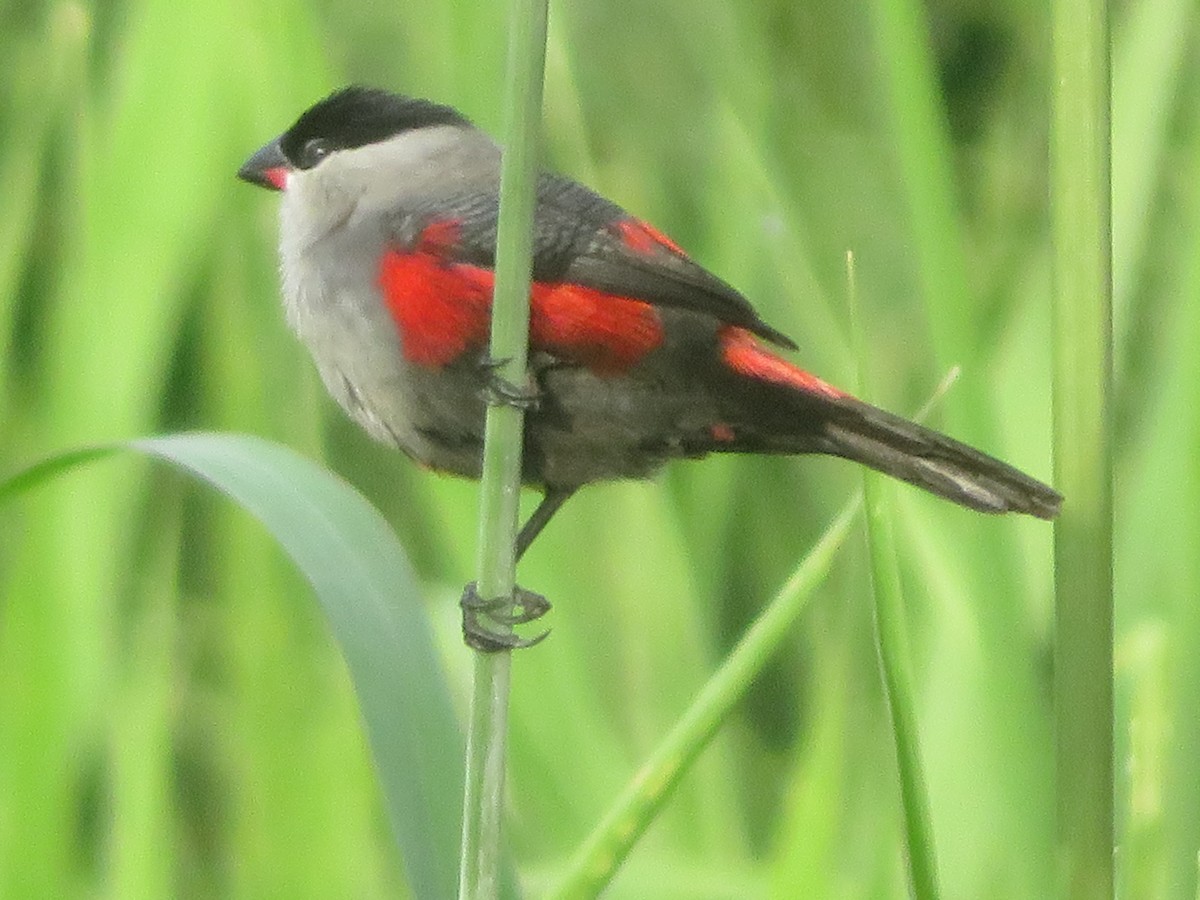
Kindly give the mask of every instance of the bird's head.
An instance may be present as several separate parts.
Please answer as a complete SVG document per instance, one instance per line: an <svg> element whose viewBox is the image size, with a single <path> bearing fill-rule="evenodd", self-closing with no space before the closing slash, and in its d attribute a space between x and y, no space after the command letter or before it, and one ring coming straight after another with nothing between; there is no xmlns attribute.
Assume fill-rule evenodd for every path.
<svg viewBox="0 0 1200 900"><path fill-rule="evenodd" d="M373 88L352 86L337 91L306 110L289 129L254 153L238 171L238 178L272 190L287 190L298 176L346 167L365 169L387 156L398 158L406 155L403 151L415 134L442 126L469 128L470 122L454 109L425 100L412 98Z"/></svg>

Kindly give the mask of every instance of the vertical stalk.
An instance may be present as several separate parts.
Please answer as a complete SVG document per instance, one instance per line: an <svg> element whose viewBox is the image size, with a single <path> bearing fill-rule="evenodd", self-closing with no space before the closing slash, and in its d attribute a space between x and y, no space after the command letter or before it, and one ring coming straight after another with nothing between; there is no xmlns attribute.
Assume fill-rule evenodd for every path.
<svg viewBox="0 0 1200 900"><path fill-rule="evenodd" d="M917 721L917 706L905 610L892 523L894 519L890 497L890 486L883 475L863 468L864 500L873 589L876 642L884 697L891 722L903 814L909 895L920 900L935 900L939 897L935 845L930 806L921 762ZM858 369L858 393L864 400L871 401L867 342L858 307L853 255L847 252L846 261L850 315Z"/></svg>
<svg viewBox="0 0 1200 900"><path fill-rule="evenodd" d="M498 370L499 377L520 385L526 377L534 209L548 5L548 0L511 0L505 128L490 355L503 363ZM511 653L476 653L468 735L459 900L492 900L500 891L500 857ZM511 595L515 577L514 545L517 531L524 413L514 406L494 405L488 409L482 471L478 589L482 597Z"/></svg>
<svg viewBox="0 0 1200 900"><path fill-rule="evenodd" d="M1111 281L1110 36L1107 4L1088 0L1053 0L1054 73L1051 155L1052 219L1054 271L1054 447L1056 483L1067 499L1055 532L1056 598L1054 664L1056 737L1058 897L1067 898L1112 897L1113 886L1112 458L1110 408L1111 384Z"/></svg>

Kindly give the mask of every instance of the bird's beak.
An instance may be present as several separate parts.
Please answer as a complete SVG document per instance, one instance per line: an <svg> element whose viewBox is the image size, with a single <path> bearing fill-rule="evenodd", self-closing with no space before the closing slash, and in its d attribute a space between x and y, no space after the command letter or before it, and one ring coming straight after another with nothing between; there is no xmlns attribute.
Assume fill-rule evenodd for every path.
<svg viewBox="0 0 1200 900"><path fill-rule="evenodd" d="M274 190L285 190L292 167L282 151L279 140L275 139L257 151L242 165L237 174L240 179L259 186Z"/></svg>

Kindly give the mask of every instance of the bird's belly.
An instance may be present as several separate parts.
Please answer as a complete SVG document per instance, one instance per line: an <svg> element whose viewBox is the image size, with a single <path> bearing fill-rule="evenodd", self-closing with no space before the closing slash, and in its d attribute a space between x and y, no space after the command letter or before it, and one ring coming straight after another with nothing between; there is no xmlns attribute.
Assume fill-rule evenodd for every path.
<svg viewBox="0 0 1200 900"><path fill-rule="evenodd" d="M289 323L309 349L326 388L348 415L378 441L397 447L429 468L477 478L481 469L485 415L483 348L473 348L448 365L432 366L406 361L397 328L373 284L352 288L326 289L319 294L296 291L285 294ZM574 487L596 481L650 476L667 459L704 453L710 444L711 423L717 420L712 398L693 380L679 378L671 367L657 367L655 375L644 371L606 375L536 356L531 360L541 399L527 414L523 480L527 483Z"/></svg>
<svg viewBox="0 0 1200 900"><path fill-rule="evenodd" d="M669 459L702 454L709 443L715 412L710 398L702 392L681 384L665 385L651 378L634 375L600 376L581 368L554 369L540 379L546 398L539 409L527 418L526 465L536 470L536 481L557 486L576 486L596 481L648 477Z"/></svg>

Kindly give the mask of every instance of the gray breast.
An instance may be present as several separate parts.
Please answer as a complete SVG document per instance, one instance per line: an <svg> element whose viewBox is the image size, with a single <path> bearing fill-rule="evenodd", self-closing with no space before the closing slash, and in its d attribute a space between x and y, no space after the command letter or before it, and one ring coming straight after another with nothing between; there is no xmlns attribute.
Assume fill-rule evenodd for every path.
<svg viewBox="0 0 1200 900"><path fill-rule="evenodd" d="M397 446L429 465L470 475L478 471L484 406L479 396L479 371L470 361L438 371L411 365L403 357L399 334L378 288L379 261L390 238L386 230L418 192L428 189L428 155L446 149L486 162L496 150L489 140L446 141L449 135L419 133L421 140L406 142L379 156L393 142L336 154L311 171L296 173L283 199L280 252L284 304L288 322L310 352L329 392L353 419L377 439Z"/></svg>

